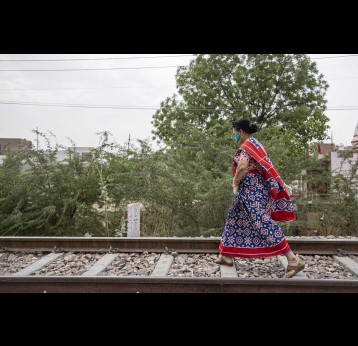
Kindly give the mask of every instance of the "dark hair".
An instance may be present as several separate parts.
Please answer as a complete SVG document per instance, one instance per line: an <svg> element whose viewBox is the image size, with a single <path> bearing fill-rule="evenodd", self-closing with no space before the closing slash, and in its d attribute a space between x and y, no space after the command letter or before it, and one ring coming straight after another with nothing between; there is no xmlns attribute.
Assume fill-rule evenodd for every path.
<svg viewBox="0 0 358 346"><path fill-rule="evenodd" d="M238 131L241 129L246 133L250 134L254 133L258 131L258 128L256 124L249 121L250 120L244 119L239 119L241 120L234 121L232 126Z"/></svg>

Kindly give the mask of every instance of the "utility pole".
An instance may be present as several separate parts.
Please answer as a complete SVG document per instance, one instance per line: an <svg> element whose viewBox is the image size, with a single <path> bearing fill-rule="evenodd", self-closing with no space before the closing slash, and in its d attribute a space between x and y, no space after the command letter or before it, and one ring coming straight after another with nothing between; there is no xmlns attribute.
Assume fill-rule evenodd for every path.
<svg viewBox="0 0 358 346"><path fill-rule="evenodd" d="M36 150L38 151L38 127L36 127L36 144L37 142L36 147L37 149Z"/></svg>
<svg viewBox="0 0 358 346"><path fill-rule="evenodd" d="M130 133L129 133L128 146L128 150L129 152L130 144Z"/></svg>

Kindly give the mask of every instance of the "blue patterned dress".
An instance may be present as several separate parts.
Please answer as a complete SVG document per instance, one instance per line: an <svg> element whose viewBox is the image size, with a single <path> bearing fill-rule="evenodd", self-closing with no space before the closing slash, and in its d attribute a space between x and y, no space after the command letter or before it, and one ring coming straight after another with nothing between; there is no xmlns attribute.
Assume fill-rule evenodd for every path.
<svg viewBox="0 0 358 346"><path fill-rule="evenodd" d="M262 175L264 168L253 159L246 151L240 149L235 153L234 160L236 164L241 160L248 160L248 166L246 171L240 182L238 191L229 210L220 243L219 247L219 251L222 255L232 257L267 257L276 256L288 252L290 249L289 245L282 230L272 218L269 210L270 204L270 191L275 183L272 179L265 180ZM292 201L288 208L293 211Z"/></svg>

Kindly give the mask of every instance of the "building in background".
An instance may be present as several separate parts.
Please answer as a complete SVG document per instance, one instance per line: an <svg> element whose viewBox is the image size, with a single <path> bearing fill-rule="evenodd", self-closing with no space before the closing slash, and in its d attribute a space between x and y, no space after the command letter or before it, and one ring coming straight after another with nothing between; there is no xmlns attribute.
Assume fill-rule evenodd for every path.
<svg viewBox="0 0 358 346"><path fill-rule="evenodd" d="M31 148L32 142L25 139L15 138L0 138L0 165L4 160L8 152L14 153L18 152L22 148L26 147ZM95 148L91 147L73 147L74 155L79 158L84 162L88 160L91 156L91 151ZM60 162L68 158L69 154L67 150L59 150L56 156L56 160Z"/></svg>
<svg viewBox="0 0 358 346"><path fill-rule="evenodd" d="M95 149L92 147L73 147L74 153L75 157L77 157L81 159L81 161L87 161L87 159L91 157L91 150ZM69 154L67 150L59 150L56 157L57 159L57 161L62 161L69 158Z"/></svg>
<svg viewBox="0 0 358 346"><path fill-rule="evenodd" d="M353 150L358 149L358 121L357 123L353 137L352 142L351 140L352 146L352 148Z"/></svg>
<svg viewBox="0 0 358 346"><path fill-rule="evenodd" d="M353 164L358 161L358 121L351 142L352 145L344 147L343 144L338 145L334 151L331 151L330 155L331 171L332 175L342 174L343 176L348 175L350 171Z"/></svg>
<svg viewBox="0 0 358 346"><path fill-rule="evenodd" d="M1 156L5 156L7 155L8 149L11 153L15 153L18 151L22 148L26 147L30 147L32 146L32 142L25 139L15 138L0 138L0 154Z"/></svg>
<svg viewBox="0 0 358 346"><path fill-rule="evenodd" d="M344 144L324 143L316 143L316 149L318 158L321 162L321 169L322 167L333 176L340 174L344 176L350 174L351 168L358 160L358 122L357 124L351 142L352 146L344 146ZM302 191L314 192L321 194L327 194L330 186L323 182L317 182L314 184L302 186ZM303 175L307 175L314 174L318 170L312 169L303 172Z"/></svg>
<svg viewBox="0 0 358 346"><path fill-rule="evenodd" d="M30 148L32 146L32 142L25 139L15 138L0 138L0 163L1 165L4 160L9 150L12 154L18 152L21 148L28 147Z"/></svg>
<svg viewBox="0 0 358 346"><path fill-rule="evenodd" d="M301 176L301 194L306 208L300 213L300 218L305 224L305 228L310 235L316 235L319 229L326 235L329 233L337 235L337 230L330 227L328 219L329 219L327 212L318 211L314 205L316 200L320 200L321 205L328 202L331 193L332 183L331 179L320 179L321 176L333 177L340 174L353 183L352 176L352 168L358 163L358 122L351 141L352 146L344 146L344 144L324 143L316 143L316 151L320 164L313 168L302 171Z"/></svg>

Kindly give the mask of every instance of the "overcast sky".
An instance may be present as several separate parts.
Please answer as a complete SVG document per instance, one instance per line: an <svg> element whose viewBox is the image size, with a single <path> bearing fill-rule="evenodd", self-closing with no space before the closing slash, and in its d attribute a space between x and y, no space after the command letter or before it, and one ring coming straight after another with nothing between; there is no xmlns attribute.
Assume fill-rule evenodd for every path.
<svg viewBox="0 0 358 346"><path fill-rule="evenodd" d="M0 138L24 138L35 143L36 135L32 131L37 128L41 132L52 132L56 137L59 144L70 146L70 137L77 146L97 146L99 142L97 132L110 131L118 143L123 144L127 142L130 133L131 141L151 138L151 119L161 101L177 92L175 82L176 65L187 65L194 57L189 54L166 54L68 55L0 54ZM338 54L329 54L309 55L317 64L318 70L324 75L329 87L326 96L328 101L326 115L330 118L328 136L332 131L334 144L350 145L358 119L358 55ZM61 71L3 71L5 70L63 70ZM61 61L13 61L16 60L59 60ZM74 59L95 59L93 60L72 60ZM73 71L62 71L68 69Z"/></svg>

